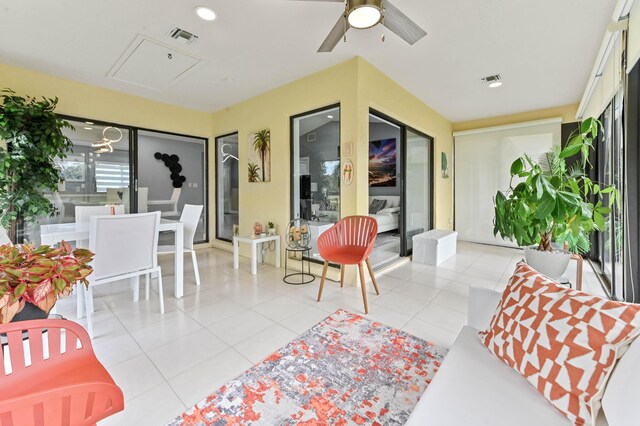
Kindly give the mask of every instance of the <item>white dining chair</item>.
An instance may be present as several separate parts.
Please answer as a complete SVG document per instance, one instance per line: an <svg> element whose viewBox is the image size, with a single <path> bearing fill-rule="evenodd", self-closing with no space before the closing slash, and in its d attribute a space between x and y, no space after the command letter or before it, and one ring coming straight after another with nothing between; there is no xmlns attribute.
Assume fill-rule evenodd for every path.
<svg viewBox="0 0 640 426"><path fill-rule="evenodd" d="M162 216L176 216L179 214L178 209L178 204L181 193L181 188L174 188L170 200L148 200L147 203L150 206L170 206L170 210L162 211Z"/></svg>
<svg viewBox="0 0 640 426"><path fill-rule="evenodd" d="M195 249L194 248L194 240L195 234L203 209L203 205L195 205L185 204L179 221L183 223L184 231L184 252L191 253L192 260L196 281L196 285L200 286L200 280ZM158 247L158 254L175 253L176 247L172 245L163 245Z"/></svg>
<svg viewBox="0 0 640 426"><path fill-rule="evenodd" d="M118 215L121 215L125 213L124 204L117 204L115 205L91 206L75 206L75 223L89 223L90 217L93 216Z"/></svg>
<svg viewBox="0 0 640 426"><path fill-rule="evenodd" d="M78 224L86 224L88 225L92 216L121 215L125 214L124 205L119 204L117 205L91 206L75 206L75 222ZM81 286L76 286L76 291L77 317L80 318L84 315L84 309L85 301L84 288ZM87 248L89 247L89 240L78 240L76 243L76 247Z"/></svg>
<svg viewBox="0 0 640 426"><path fill-rule="evenodd" d="M139 300L139 276L157 273L158 281L158 293L161 313L164 314L164 305L161 268L158 264L157 255L158 229L160 222L160 212L155 212L125 215L92 216L90 220L89 237L89 248L95 255L92 262L93 272L88 278L89 286L85 294L85 298L87 321L87 330L93 339L92 315L93 309L93 290L96 286L129 278L134 280L134 301ZM149 282L147 279L144 298L149 299Z"/></svg>

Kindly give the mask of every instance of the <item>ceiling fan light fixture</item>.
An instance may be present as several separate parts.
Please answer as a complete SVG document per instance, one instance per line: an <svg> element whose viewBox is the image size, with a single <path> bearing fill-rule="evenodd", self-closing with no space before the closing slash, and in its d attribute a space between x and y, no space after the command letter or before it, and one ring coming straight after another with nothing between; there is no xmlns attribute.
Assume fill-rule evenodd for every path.
<svg viewBox="0 0 640 426"><path fill-rule="evenodd" d="M349 0L348 5L347 20L350 26L360 29L370 28L378 24L382 18L382 0Z"/></svg>

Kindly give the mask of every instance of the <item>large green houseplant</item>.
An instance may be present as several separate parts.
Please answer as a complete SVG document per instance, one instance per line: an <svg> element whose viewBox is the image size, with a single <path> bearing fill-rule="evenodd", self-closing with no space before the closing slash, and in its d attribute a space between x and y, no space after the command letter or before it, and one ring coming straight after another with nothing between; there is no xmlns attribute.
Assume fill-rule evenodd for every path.
<svg viewBox="0 0 640 426"><path fill-rule="evenodd" d="M23 97L16 95L12 90L4 89L0 94L2 101L0 108L0 138L6 142L6 148L0 147L0 226L8 230L9 238L15 243L17 239L17 225L19 220L29 222L35 221L39 217L52 215L55 207L45 196L45 191L55 192L61 180L60 171L56 166L57 159L64 158L72 146L72 142L61 132L65 128L73 128L68 122L60 118L54 111L59 99Z"/></svg>
<svg viewBox="0 0 640 426"><path fill-rule="evenodd" d="M589 157L601 128L600 122L592 117L583 121L578 128L570 137L564 148L556 147L544 155L538 163L526 155L515 160L510 169L511 179L509 188L506 192L498 191L495 197L494 235L514 241L521 247L534 245L537 252L560 252L565 245L568 249L567 265L571 253L584 253L590 250L590 234L596 230L604 230L605 220L619 196L614 187L600 184L591 180L586 173ZM567 165L567 159L578 155L582 156L570 166Z"/></svg>

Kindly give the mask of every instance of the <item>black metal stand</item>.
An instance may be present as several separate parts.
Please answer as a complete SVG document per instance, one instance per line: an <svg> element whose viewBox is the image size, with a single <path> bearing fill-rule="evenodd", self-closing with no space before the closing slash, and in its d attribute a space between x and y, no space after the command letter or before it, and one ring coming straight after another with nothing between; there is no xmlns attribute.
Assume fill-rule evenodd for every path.
<svg viewBox="0 0 640 426"><path fill-rule="evenodd" d="M285 255L285 276L283 277L283 281L288 284L295 285L301 285L310 283L315 280L315 276L311 274L310 269L310 264L309 259L305 260L305 252L308 259L310 252L310 247L296 249L287 247ZM288 259L291 252L297 253L301 253L301 272L288 273ZM292 277L296 277L299 276L299 281L291 279ZM307 264L307 273L304 267L305 261Z"/></svg>

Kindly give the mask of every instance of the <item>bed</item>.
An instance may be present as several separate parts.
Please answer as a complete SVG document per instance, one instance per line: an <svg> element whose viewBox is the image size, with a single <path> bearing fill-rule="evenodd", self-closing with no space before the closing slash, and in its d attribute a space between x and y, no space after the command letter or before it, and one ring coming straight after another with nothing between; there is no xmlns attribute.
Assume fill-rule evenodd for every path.
<svg viewBox="0 0 640 426"><path fill-rule="evenodd" d="M400 212L401 211L400 204L400 196L369 196L369 205L374 199L379 200L385 200L386 202L383 208L375 214L369 214L369 216L375 219L378 225L378 233L386 232L398 229Z"/></svg>

